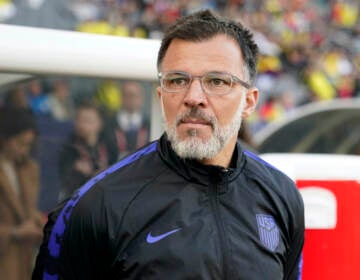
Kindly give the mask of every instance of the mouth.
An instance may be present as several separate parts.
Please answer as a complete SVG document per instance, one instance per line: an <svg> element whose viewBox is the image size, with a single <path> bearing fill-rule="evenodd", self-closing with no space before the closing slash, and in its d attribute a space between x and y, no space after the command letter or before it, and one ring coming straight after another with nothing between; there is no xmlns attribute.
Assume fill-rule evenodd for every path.
<svg viewBox="0 0 360 280"><path fill-rule="evenodd" d="M179 121L181 122L178 124L188 124L192 125L190 124L197 125L211 125L211 123L210 122L203 119L191 118L185 118Z"/></svg>
<svg viewBox="0 0 360 280"><path fill-rule="evenodd" d="M211 129L213 128L212 123L203 119L193 118L186 118L179 121L178 128L183 129L185 129L188 133L191 132L191 136L195 136L197 135L196 131L206 129L206 130L210 128Z"/></svg>
<svg viewBox="0 0 360 280"><path fill-rule="evenodd" d="M202 111L197 108L192 108L192 109L182 114L178 115L177 119L176 120L176 126L179 127L183 127L186 129L202 129L206 128L207 130L209 127L214 130L216 123L216 119L208 114Z"/></svg>

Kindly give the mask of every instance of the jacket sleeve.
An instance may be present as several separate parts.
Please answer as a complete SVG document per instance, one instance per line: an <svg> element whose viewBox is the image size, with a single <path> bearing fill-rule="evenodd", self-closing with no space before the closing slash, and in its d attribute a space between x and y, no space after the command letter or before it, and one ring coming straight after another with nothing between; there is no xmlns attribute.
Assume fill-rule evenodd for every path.
<svg viewBox="0 0 360 280"><path fill-rule="evenodd" d="M106 272L111 263L108 252L108 239L104 214L106 209L102 209L103 202L101 198L101 194L96 190L85 195L77 202L80 202L71 208L71 200L76 198L74 196L69 200L57 211L49 215L49 219L44 230L44 239L37 257L36 264L33 274L33 280L62 279L70 280L85 279L106 279ZM64 230L57 232L56 225L58 220L63 221L63 226ZM57 256L50 252L55 241L58 252ZM52 276L47 277L47 274Z"/></svg>
<svg viewBox="0 0 360 280"><path fill-rule="evenodd" d="M44 273L45 267L51 267L52 265L52 258L50 258L50 256L48 248L48 244L50 235L55 222L60 212L61 208L60 207L48 214L48 218L47 222L44 227L43 232L43 239L38 252L36 259L35 266L33 270L32 277L33 280L38 280L43 279L43 275Z"/></svg>
<svg viewBox="0 0 360 280"><path fill-rule="evenodd" d="M290 243L290 248L286 260L284 278L291 280L300 280L302 272L302 251L304 243L305 222L304 221L304 206L303 201L299 192L295 189L295 199L289 201L289 204L292 209L291 218L290 217L291 230L290 234L291 238Z"/></svg>

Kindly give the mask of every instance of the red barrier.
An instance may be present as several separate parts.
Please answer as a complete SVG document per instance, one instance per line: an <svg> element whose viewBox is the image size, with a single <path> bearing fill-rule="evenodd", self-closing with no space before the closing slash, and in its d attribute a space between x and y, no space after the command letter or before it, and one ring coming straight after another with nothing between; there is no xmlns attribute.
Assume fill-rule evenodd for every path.
<svg viewBox="0 0 360 280"><path fill-rule="evenodd" d="M304 253L303 256L303 280L345 280L360 279L360 182L353 180L296 180L297 184L304 199L305 207L306 227Z"/></svg>

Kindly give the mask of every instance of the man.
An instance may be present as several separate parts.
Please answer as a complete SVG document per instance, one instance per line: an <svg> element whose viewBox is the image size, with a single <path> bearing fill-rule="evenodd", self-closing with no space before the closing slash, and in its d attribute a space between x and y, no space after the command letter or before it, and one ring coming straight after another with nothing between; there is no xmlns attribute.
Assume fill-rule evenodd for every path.
<svg viewBox="0 0 360 280"><path fill-rule="evenodd" d="M114 163L125 156L143 146L149 142L149 124L147 119L144 115L143 110L145 95L144 89L140 83L135 81L125 81L122 85L122 108L117 111L115 115L105 124L105 137L107 140L111 153L110 163Z"/></svg>
<svg viewBox="0 0 360 280"><path fill-rule="evenodd" d="M35 250L40 243L42 236L43 218L37 207L37 202L39 187L39 170L38 165L34 160L30 158L30 153L36 134L36 127L32 115L28 110L16 109L7 109L3 108L0 112L0 274L2 279L13 280L25 280L30 278L32 270Z"/></svg>
<svg viewBox="0 0 360 280"><path fill-rule="evenodd" d="M304 232L303 202L292 181L280 172L242 149L235 140L242 120L254 110L258 97L258 90L251 85L255 76L257 48L249 31L235 22L215 17L210 11L202 11L186 17L180 20L165 33L158 57L158 65L160 84L157 90L163 113L166 133L158 140L132 154L86 184L67 202L50 216L43 245L39 254L33 279L267 279L298 279Z"/></svg>
<svg viewBox="0 0 360 280"><path fill-rule="evenodd" d="M58 78L52 81L52 90L47 96L47 101L49 105L50 110L50 114L53 119L60 122L64 122L73 120L74 110L73 104L70 98L70 92L69 85L66 79Z"/></svg>

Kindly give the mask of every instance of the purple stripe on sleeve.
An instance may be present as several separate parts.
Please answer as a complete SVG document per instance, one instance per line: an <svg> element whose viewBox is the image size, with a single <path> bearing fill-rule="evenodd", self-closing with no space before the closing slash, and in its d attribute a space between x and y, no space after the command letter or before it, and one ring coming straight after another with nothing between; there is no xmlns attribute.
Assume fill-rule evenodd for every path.
<svg viewBox="0 0 360 280"><path fill-rule="evenodd" d="M70 217L74 208L80 199L85 194L99 181L108 175L125 166L150 153L155 151L157 146L157 142L153 142L153 143L140 150L117 163L113 165L99 174L89 181L78 190L69 200L63 208L57 219L51 232L48 244L48 249L51 257L57 258L60 256L61 246L61 238L62 238L66 228L66 224ZM49 274L45 266L43 277L43 280L58 280L58 274Z"/></svg>

